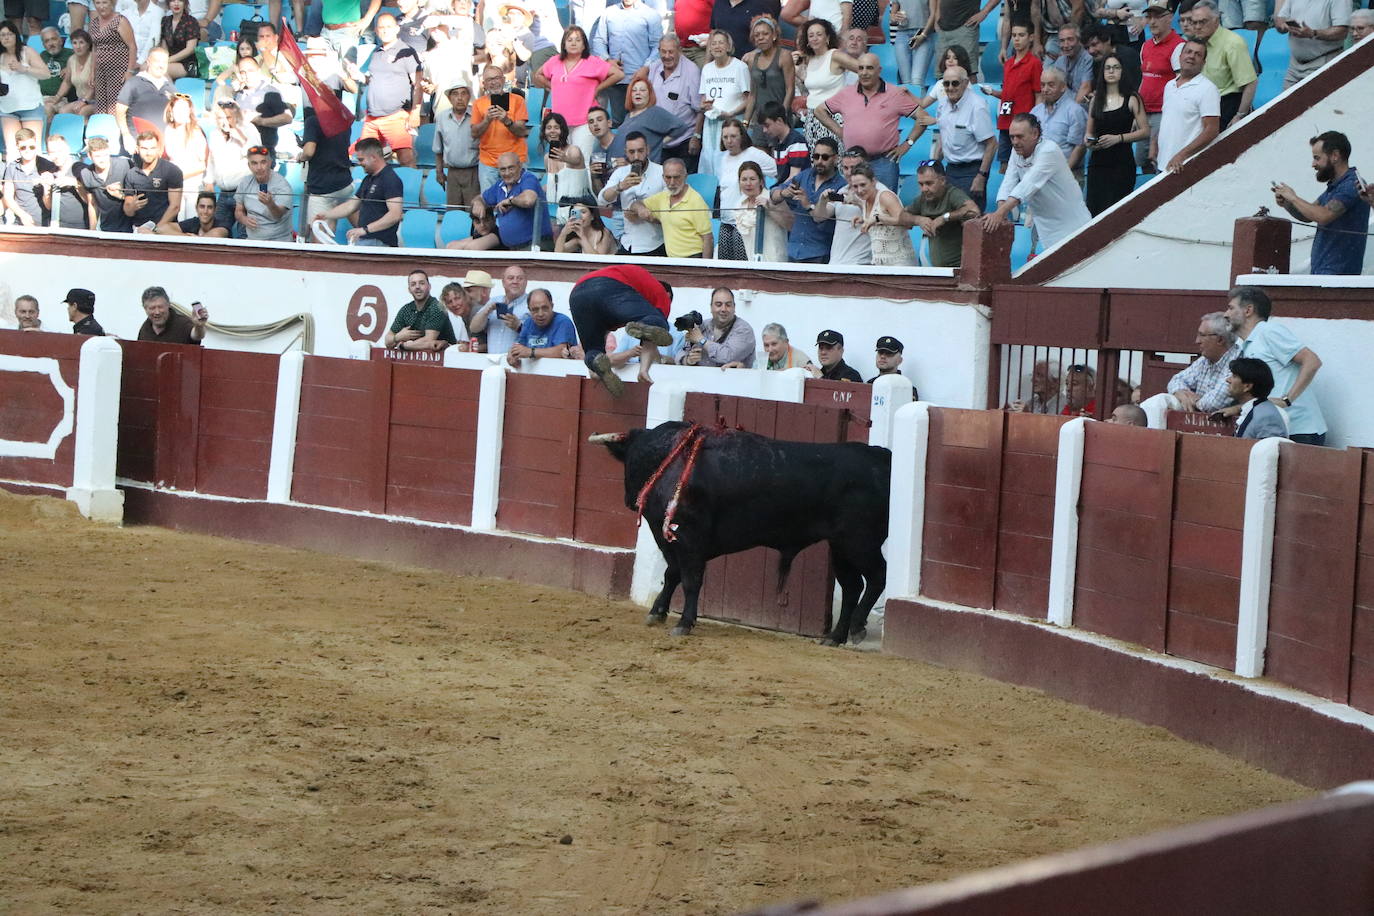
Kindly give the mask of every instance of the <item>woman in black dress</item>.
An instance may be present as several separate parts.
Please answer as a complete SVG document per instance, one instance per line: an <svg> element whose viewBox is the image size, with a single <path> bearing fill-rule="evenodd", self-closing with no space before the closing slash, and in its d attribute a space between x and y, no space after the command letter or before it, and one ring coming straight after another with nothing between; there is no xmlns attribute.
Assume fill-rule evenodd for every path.
<svg viewBox="0 0 1374 916"><path fill-rule="evenodd" d="M1134 191L1136 177L1136 165L1132 143L1149 138L1148 120L1134 81L1124 71L1120 60L1115 56L1108 56L1094 66L1093 99L1087 121L1086 140L1090 153L1087 169L1086 204L1094 217Z"/></svg>

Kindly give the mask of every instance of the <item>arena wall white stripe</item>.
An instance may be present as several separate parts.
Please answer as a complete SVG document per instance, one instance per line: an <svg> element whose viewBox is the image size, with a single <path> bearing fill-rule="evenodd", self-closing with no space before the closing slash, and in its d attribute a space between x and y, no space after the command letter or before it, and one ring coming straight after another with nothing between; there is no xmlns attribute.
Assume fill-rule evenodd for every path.
<svg viewBox="0 0 1374 916"><path fill-rule="evenodd" d="M266 500L273 503L285 503L290 501L293 476L304 362L304 356L299 350L283 353L279 361L273 429Z"/></svg>
<svg viewBox="0 0 1374 916"><path fill-rule="evenodd" d="M1267 642L1268 618L1280 448L1285 439L1271 438L1259 441L1250 451L1247 475L1238 607L1235 673L1243 677L1257 678L1263 675Z"/></svg>
<svg viewBox="0 0 1374 916"><path fill-rule="evenodd" d="M491 531L496 529L496 516L499 498L506 389L506 370L497 364L482 370L479 397L471 527L478 530Z"/></svg>
<svg viewBox="0 0 1374 916"><path fill-rule="evenodd" d="M870 411L870 425L868 445L892 449L896 413L902 407L911 403L915 389L912 383L902 375L890 375L877 377L872 384Z"/></svg>
<svg viewBox="0 0 1374 916"><path fill-rule="evenodd" d="M1072 626L1079 518L1078 507L1081 485L1087 419L1079 417L1065 423L1060 429L1056 479L1054 519L1047 615L1050 622L1061 627Z"/></svg>
<svg viewBox="0 0 1374 916"><path fill-rule="evenodd" d="M92 337L82 344L78 366L78 383L76 395L76 432L72 486L67 491L67 498L75 503L84 515L94 520L118 524L123 520L124 494L115 487L115 473L122 366L122 349L116 341L107 337Z"/></svg>
<svg viewBox="0 0 1374 916"><path fill-rule="evenodd" d="M926 468L929 433L929 403L917 401L900 407L895 413L892 438L892 464L889 509L889 532L884 552L889 565L885 594L889 597L914 597L920 594L925 506Z"/></svg>
<svg viewBox="0 0 1374 916"><path fill-rule="evenodd" d="M59 360L51 357L30 357L0 354L0 372L34 373L47 376L63 404L63 413L51 431L46 441L32 441L0 439L0 455L15 457L53 460L63 440L73 432L75 415L74 410L75 393L62 377Z"/></svg>

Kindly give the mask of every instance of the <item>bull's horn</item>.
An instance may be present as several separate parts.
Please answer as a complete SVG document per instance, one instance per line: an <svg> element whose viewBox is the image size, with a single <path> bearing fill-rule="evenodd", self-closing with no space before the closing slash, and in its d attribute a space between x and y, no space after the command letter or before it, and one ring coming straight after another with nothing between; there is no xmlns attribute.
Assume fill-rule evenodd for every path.
<svg viewBox="0 0 1374 916"><path fill-rule="evenodd" d="M619 433L614 433L594 434L588 437L588 442L593 443L617 443L625 441L627 437L626 433L623 432Z"/></svg>

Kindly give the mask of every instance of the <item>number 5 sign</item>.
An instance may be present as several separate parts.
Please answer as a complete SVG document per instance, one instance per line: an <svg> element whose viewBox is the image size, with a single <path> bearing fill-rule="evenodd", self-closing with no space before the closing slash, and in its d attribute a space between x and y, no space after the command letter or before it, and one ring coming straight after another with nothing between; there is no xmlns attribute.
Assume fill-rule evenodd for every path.
<svg viewBox="0 0 1374 916"><path fill-rule="evenodd" d="M385 296L379 288L373 285L364 285L355 292L349 302L346 318L348 331L351 339L375 342L381 338L387 325L388 313Z"/></svg>

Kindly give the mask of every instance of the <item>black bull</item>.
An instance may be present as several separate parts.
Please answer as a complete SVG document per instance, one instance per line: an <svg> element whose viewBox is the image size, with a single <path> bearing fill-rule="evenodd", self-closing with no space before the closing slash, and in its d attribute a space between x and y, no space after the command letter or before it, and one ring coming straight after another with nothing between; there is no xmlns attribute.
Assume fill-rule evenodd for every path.
<svg viewBox="0 0 1374 916"><path fill-rule="evenodd" d="M590 437L590 441L603 443L625 466L626 506L640 509L667 563L663 586L645 622L663 623L680 582L686 599L675 635L687 635L695 624L706 563L714 558L763 545L781 553L778 586L780 590L797 553L815 543L826 540L842 595L840 616L823 641L830 646L864 640L867 618L886 582L886 564L880 549L887 535L891 452L857 443L823 444L778 441L747 432L704 428L681 422L669 422L656 427ZM637 506L642 489L656 474L660 475ZM686 469L688 478L671 506ZM670 533L664 534L665 515L670 515ZM688 446L697 438L699 453ZM678 453L663 467L676 447Z"/></svg>

